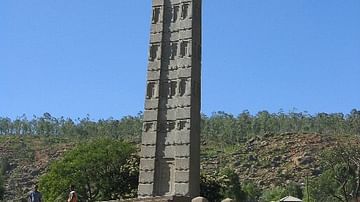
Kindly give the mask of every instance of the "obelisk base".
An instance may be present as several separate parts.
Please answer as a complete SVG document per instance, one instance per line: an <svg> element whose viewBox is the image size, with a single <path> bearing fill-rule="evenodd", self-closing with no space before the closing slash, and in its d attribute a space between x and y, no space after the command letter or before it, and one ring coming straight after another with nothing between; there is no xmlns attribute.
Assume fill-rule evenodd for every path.
<svg viewBox="0 0 360 202"><path fill-rule="evenodd" d="M191 198L187 197L179 196L162 196L160 197L139 198L133 199L120 200L116 200L108 201L109 202L191 202Z"/></svg>

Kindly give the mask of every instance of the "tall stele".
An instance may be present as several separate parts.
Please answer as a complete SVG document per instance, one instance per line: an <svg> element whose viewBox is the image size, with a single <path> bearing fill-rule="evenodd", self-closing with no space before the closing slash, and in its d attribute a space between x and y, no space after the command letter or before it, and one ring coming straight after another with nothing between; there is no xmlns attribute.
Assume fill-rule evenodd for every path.
<svg viewBox="0 0 360 202"><path fill-rule="evenodd" d="M140 172L138 192L139 198L162 196L176 196L192 198L198 196L200 191L200 126L201 74L201 0L152 0L152 18L150 38L149 57L144 117L141 151Z"/></svg>

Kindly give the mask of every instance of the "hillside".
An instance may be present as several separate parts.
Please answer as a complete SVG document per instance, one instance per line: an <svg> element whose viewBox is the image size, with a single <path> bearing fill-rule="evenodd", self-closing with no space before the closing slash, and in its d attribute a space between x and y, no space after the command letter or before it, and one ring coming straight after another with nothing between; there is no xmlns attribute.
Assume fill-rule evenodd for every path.
<svg viewBox="0 0 360 202"><path fill-rule="evenodd" d="M261 137L256 137L249 140L242 144L232 146L222 149L217 148L212 144L204 146L202 157L202 167L209 172L224 166L229 166L235 169L236 173L240 176L241 181L250 181L258 185L263 189L276 186L284 186L289 183L294 182L300 185L305 184L306 176L313 177L320 175L322 171L320 164L320 155L322 151L330 149L340 143L352 142L356 141L360 143L359 139L342 136L334 136L315 134L308 134L304 133L300 134L286 133L278 135L268 135Z"/></svg>
<svg viewBox="0 0 360 202"><path fill-rule="evenodd" d="M303 184L307 176L313 177L319 175L322 171L320 165L320 161L319 154L326 149L333 147L340 142L344 143L357 141L360 143L358 139L350 138L346 136L336 136L302 133L303 134L284 133L276 135L267 135L260 137L254 137L245 142L236 145L220 146L213 142L203 142L202 149L202 170L210 173L225 166L234 168L240 177L241 181L251 181L263 189L274 186L281 186L291 182ZM39 176L46 171L51 161L61 157L63 153L72 148L75 143L70 143L69 139L50 137L0 137L0 155L1 165L5 168L6 200L14 199L18 200L24 196L30 189L32 184L37 181Z"/></svg>
<svg viewBox="0 0 360 202"><path fill-rule="evenodd" d="M1 170L4 170L5 174L5 201L12 199L18 201L29 192L33 184L37 181L38 177L46 171L51 161L60 157L65 152L72 147L72 143L68 143L68 139L37 137L0 137L0 156Z"/></svg>

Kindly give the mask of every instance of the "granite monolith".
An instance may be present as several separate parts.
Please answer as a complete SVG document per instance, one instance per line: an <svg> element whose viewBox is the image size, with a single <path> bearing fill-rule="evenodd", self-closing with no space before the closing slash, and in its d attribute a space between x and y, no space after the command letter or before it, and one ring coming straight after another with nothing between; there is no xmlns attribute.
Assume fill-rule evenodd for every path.
<svg viewBox="0 0 360 202"><path fill-rule="evenodd" d="M200 111L201 87L201 0L152 0L152 14L146 90L144 115L140 157L140 171L138 191L139 198L148 198L162 196L171 196L184 197L190 199L200 195Z"/></svg>

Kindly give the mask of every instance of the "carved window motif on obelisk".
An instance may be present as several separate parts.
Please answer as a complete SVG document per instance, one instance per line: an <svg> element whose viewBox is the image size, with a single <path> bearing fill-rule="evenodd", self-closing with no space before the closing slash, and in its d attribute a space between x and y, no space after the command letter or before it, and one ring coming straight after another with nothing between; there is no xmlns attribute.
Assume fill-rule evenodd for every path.
<svg viewBox="0 0 360 202"><path fill-rule="evenodd" d="M144 122L144 129L142 129L146 132L148 132L153 130L154 124L153 122Z"/></svg>
<svg viewBox="0 0 360 202"><path fill-rule="evenodd" d="M179 85L179 96L184 96L186 92L186 78L185 80L184 78L180 80Z"/></svg>
<svg viewBox="0 0 360 202"><path fill-rule="evenodd" d="M175 121L168 121L167 126L167 131L170 132L174 130L175 129L175 125L176 125Z"/></svg>
<svg viewBox="0 0 360 202"><path fill-rule="evenodd" d="M171 45L171 52L170 59L173 60L174 60L177 55L178 45L178 43L176 42L172 42Z"/></svg>
<svg viewBox="0 0 360 202"><path fill-rule="evenodd" d="M177 82L175 81L170 81L169 84L169 93L168 97L171 98L176 95Z"/></svg>
<svg viewBox="0 0 360 202"><path fill-rule="evenodd" d="M158 55L159 55L158 53L160 48L160 44L156 43L152 44L151 43L150 50L150 61L155 61L153 60L158 59Z"/></svg>
<svg viewBox="0 0 360 202"><path fill-rule="evenodd" d="M154 7L153 10L152 22L153 24L157 24L160 20L161 11L161 7Z"/></svg>
<svg viewBox="0 0 360 202"><path fill-rule="evenodd" d="M176 22L178 19L178 15L180 10L180 6L177 4L173 6L172 11L172 22Z"/></svg>
<svg viewBox="0 0 360 202"><path fill-rule="evenodd" d="M155 82L149 82L147 86L147 91L146 98L149 99L153 98L155 95Z"/></svg>
<svg viewBox="0 0 360 202"><path fill-rule="evenodd" d="M189 52L189 41L182 41L180 45L180 56L183 57L188 56Z"/></svg>
<svg viewBox="0 0 360 202"><path fill-rule="evenodd" d="M184 130L185 130L187 124L187 120L180 120L179 122L178 120L177 128L179 131Z"/></svg>
<svg viewBox="0 0 360 202"><path fill-rule="evenodd" d="M181 19L183 20L187 18L188 16L189 4L185 3L182 5Z"/></svg>

